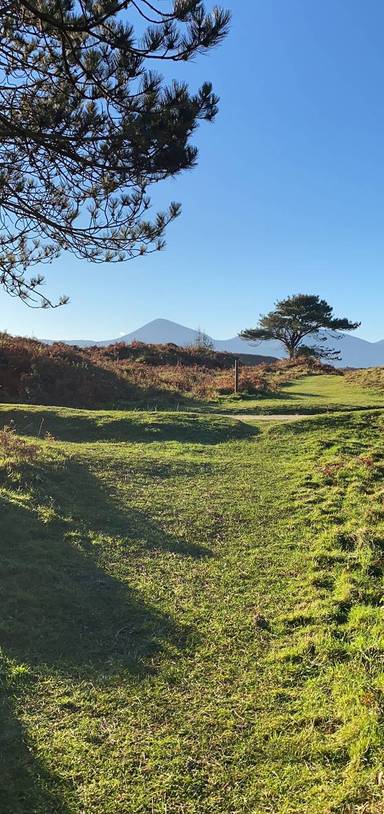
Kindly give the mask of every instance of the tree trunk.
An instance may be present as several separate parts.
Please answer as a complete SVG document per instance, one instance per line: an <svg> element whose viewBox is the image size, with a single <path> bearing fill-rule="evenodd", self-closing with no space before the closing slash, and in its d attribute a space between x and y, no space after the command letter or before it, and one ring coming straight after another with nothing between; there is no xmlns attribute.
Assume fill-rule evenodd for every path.
<svg viewBox="0 0 384 814"><path fill-rule="evenodd" d="M287 347L289 358L290 361L294 360L296 357L296 347L288 346Z"/></svg>

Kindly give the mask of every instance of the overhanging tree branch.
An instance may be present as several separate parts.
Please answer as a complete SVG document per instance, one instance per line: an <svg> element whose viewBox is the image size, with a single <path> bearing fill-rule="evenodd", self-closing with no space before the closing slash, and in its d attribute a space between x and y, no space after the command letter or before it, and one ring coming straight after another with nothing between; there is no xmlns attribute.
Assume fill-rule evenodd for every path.
<svg viewBox="0 0 384 814"><path fill-rule="evenodd" d="M150 198L148 192L151 185L195 166L198 154L190 140L199 122L216 118L218 100L208 82L192 95L185 83L175 81L168 85L149 66L152 61L188 60L220 43L228 30L229 14L216 8L209 14L199 0L166 0L167 9L145 0L87 0L0 0L2 35L0 39L0 282L9 293L36 305L50 306L49 298L41 291L42 275L27 281L27 267L52 260L64 249L95 262L111 261L118 262L162 249L166 226L177 217L181 208L177 204L149 219ZM134 29L135 19L149 23L139 36Z"/></svg>

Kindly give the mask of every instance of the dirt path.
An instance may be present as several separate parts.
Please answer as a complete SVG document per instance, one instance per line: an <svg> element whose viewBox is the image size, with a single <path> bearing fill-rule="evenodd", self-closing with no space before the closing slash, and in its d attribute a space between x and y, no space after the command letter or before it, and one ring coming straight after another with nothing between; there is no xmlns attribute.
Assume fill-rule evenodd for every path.
<svg viewBox="0 0 384 814"><path fill-rule="evenodd" d="M231 417L243 421L249 420L256 421L283 421L287 422L296 421L302 419L307 419L312 415L298 414L239 414L231 413L233 414L219 414L227 418Z"/></svg>

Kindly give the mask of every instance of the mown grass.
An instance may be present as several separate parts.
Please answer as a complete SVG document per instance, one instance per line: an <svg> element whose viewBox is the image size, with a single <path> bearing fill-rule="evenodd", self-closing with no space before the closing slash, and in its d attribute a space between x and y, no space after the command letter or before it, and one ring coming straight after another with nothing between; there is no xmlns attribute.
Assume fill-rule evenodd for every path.
<svg viewBox="0 0 384 814"><path fill-rule="evenodd" d="M16 463L8 451L0 461L1 618L0 623L2 704L1 714L0 811L5 814L263 814L314 814L382 811L383 728L384 694L382 597L384 556L383 421L380 411L337 414L260 430L223 417L178 413L114 413L2 406L0 425L13 421L24 436L51 433L59 440L36 439L37 457Z"/></svg>

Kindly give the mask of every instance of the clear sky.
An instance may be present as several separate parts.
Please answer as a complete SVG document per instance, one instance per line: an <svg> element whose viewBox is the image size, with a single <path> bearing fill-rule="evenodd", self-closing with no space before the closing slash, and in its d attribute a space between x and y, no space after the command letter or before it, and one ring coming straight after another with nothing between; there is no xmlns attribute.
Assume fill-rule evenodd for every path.
<svg viewBox="0 0 384 814"><path fill-rule="evenodd" d="M201 150L198 168L156 189L154 199L161 205L172 199L183 202L183 215L169 228L165 252L117 266L93 266L66 256L46 269L49 294L67 293L71 304L55 312L33 311L0 293L0 326L14 333L50 338L114 338L160 316L194 327L199 325L216 338L227 338L256 323L259 313L270 309L276 299L295 292L317 293L329 300L338 314L363 322L358 334L370 340L384 339L383 301L384 297L384 2L378 0L229 0L233 18L230 36L220 48L182 68L192 88L209 78L221 98L220 113L214 125L203 124L195 140Z"/></svg>

